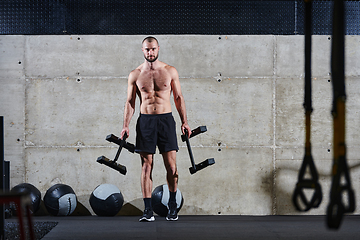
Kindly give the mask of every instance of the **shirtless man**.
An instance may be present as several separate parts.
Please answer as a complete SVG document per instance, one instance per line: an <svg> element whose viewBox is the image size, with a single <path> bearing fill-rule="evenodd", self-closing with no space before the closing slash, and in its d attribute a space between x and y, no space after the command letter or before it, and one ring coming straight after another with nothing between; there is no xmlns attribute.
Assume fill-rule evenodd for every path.
<svg viewBox="0 0 360 240"><path fill-rule="evenodd" d="M191 130L187 122L185 103L180 86L179 77L176 69L158 60L159 47L157 39L153 37L146 37L142 43L142 49L145 59L144 63L131 72L128 78L128 82L127 99L125 104L123 128L121 134L122 139L125 133L129 136L129 125L135 109L136 94L140 99L140 115L137 121L136 130L136 151L140 154L142 166L141 179L141 186L145 207L144 214L139 221L154 221L153 211L151 205L152 181L153 157L157 145L162 156L167 173L167 181L170 193L167 220L177 220L177 206L175 198L177 189L178 175L176 164L176 153L178 150L175 122L172 115L171 102L170 103L171 92L173 93L174 101L182 123L181 128L182 133L185 134L185 128L190 137Z"/></svg>

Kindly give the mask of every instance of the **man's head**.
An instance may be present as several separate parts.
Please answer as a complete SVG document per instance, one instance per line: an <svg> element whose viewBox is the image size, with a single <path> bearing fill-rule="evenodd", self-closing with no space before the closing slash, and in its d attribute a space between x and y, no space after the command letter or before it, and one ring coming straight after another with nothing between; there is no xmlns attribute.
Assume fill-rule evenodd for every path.
<svg viewBox="0 0 360 240"><path fill-rule="evenodd" d="M144 54L144 58L149 62L154 62L158 59L159 47L157 39L154 37L148 36L150 37L146 37L142 42L142 50Z"/></svg>

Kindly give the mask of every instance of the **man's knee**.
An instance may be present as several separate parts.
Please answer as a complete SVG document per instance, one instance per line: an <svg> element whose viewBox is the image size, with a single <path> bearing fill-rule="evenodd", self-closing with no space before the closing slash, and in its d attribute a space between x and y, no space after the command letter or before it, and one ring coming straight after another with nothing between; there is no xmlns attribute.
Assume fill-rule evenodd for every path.
<svg viewBox="0 0 360 240"><path fill-rule="evenodd" d="M153 155L149 153L147 153L141 152L140 155L142 163L143 164L152 164L153 159Z"/></svg>
<svg viewBox="0 0 360 240"><path fill-rule="evenodd" d="M147 173L151 173L153 168L153 156L150 154L141 154L142 170L143 172Z"/></svg>
<svg viewBox="0 0 360 240"><path fill-rule="evenodd" d="M142 164L142 168L143 172L149 172L150 173L151 172L153 167L152 164L148 163L149 162L145 162Z"/></svg>
<svg viewBox="0 0 360 240"><path fill-rule="evenodd" d="M174 178L178 177L178 173L176 165L170 166L172 165L167 165L169 166L166 166L167 175L170 176L174 177Z"/></svg>

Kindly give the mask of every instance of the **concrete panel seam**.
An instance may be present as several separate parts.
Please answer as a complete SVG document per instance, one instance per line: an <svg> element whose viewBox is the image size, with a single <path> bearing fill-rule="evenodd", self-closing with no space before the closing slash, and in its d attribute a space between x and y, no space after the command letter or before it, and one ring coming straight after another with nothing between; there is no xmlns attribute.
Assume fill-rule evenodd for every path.
<svg viewBox="0 0 360 240"><path fill-rule="evenodd" d="M58 80L77 79L87 79L91 80L95 79L102 80L108 80L119 79L124 80L122 79L126 79L129 77L113 76L94 76L78 75L74 75L72 76L65 76L51 77L47 77L39 76L37 77L25 76L26 80Z"/></svg>
<svg viewBox="0 0 360 240"><path fill-rule="evenodd" d="M26 126L26 79L26 65L27 67L26 58L26 38L24 35L22 40L23 48L23 53L21 62L22 66L22 78L24 82L23 83L23 99L25 104L22 109L23 109L23 127L24 133L23 131L22 138L25 140L23 141L22 142L23 153L22 156L22 161L24 165L24 170L23 181L25 182L28 180L27 175L27 171L28 167L25 150L25 144L26 130L25 132Z"/></svg>
<svg viewBox="0 0 360 240"><path fill-rule="evenodd" d="M269 79L269 80L273 79L273 76L221 76L221 79ZM197 76L181 77L180 75L179 79L209 79L217 79L220 77L218 76L203 76L199 77Z"/></svg>
<svg viewBox="0 0 360 240"><path fill-rule="evenodd" d="M273 40L273 52L274 50L273 59L273 99L272 103L273 111L273 143L272 148L273 154L272 158L273 164L272 182L273 180L272 187L272 215L276 215L277 208L276 201L276 193L275 189L276 181L276 147L277 149L276 142L276 78L276 74L277 60L276 62L277 56L277 39L274 35Z"/></svg>
<svg viewBox="0 0 360 240"><path fill-rule="evenodd" d="M30 145L25 145L25 148L76 148L81 149L100 148L105 148L118 149L118 147L116 146L100 146L102 145L96 146L87 146L69 145L65 145L67 146L61 145L46 146L44 145L31 145L28 143L26 143ZM234 148L232 149L241 148L272 148L272 146L226 146L226 148ZM219 147L215 145L214 146L198 145L192 145L191 148L211 148L218 149ZM179 146L179 148L188 148L185 146Z"/></svg>

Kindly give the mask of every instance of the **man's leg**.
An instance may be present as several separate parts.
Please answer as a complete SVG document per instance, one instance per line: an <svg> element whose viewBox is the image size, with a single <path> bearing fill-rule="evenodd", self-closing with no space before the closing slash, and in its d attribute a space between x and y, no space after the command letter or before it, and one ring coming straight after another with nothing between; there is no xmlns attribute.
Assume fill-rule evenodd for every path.
<svg viewBox="0 0 360 240"><path fill-rule="evenodd" d="M141 182L142 192L144 198L151 198L152 188L152 180L153 160L153 154L145 153L140 153L142 166L141 178Z"/></svg>
<svg viewBox="0 0 360 240"><path fill-rule="evenodd" d="M170 197L168 205L169 209L168 215L167 215L166 219L169 220L176 220L178 219L177 212L176 195L178 180L178 175L176 163L176 152L175 150L167 152L163 153L162 152L165 167L167 172L167 181L170 193Z"/></svg>
<svg viewBox="0 0 360 240"><path fill-rule="evenodd" d="M153 154L140 152L142 166L141 179L141 185L142 191L145 207L144 214L140 219L139 221L154 221L155 219L153 215L153 211L151 205L152 181L153 159Z"/></svg>
<svg viewBox="0 0 360 240"><path fill-rule="evenodd" d="M174 150L175 151L171 151L163 153L162 154L163 158L165 167L167 172L167 181L170 192L176 192L177 188L178 179L178 175L176 163L176 151Z"/></svg>

